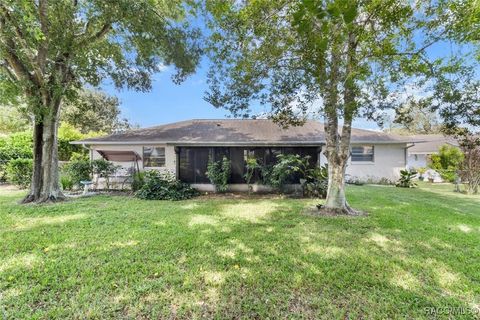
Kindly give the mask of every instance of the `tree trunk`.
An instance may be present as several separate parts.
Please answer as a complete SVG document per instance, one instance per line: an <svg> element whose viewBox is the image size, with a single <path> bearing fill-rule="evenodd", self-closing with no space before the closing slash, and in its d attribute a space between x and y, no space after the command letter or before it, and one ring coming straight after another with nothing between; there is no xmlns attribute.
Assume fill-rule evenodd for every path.
<svg viewBox="0 0 480 320"><path fill-rule="evenodd" d="M340 59L340 54L337 48L333 47L332 56L332 64L337 67L333 67L330 73L330 98L326 100L325 111L326 124L325 125L326 147L326 156L328 161L329 181L325 208L328 210L338 214L348 214L352 215L361 213L349 207L346 199L345 188L345 173L350 153L351 132L353 117L357 108L355 97L355 83L351 77L356 63L355 57L356 53L356 44L354 34L350 33L348 38L347 49L345 74L340 73L338 67ZM343 123L341 135L339 131L339 115L338 108L340 100L342 105ZM339 98L338 87L338 83L342 83L343 91L343 101Z"/></svg>
<svg viewBox="0 0 480 320"><path fill-rule="evenodd" d="M345 173L347 165L349 149L345 151L338 147L338 145L330 145L328 141L330 140L327 133L327 149L326 153L328 164L328 185L326 201L324 207L327 210L333 213L338 214L356 215L360 213L349 206L346 198L345 187Z"/></svg>
<svg viewBox="0 0 480 320"><path fill-rule="evenodd" d="M347 210L347 204L345 192L345 181L344 181L346 165L338 163L332 162L331 165L329 160L328 171L328 183L327 196L325 206L327 208L337 210Z"/></svg>
<svg viewBox="0 0 480 320"><path fill-rule="evenodd" d="M53 202L63 200L64 196L60 189L59 178L58 155L58 142L57 138L60 101L57 101L44 108L49 111L47 115L38 115L35 120L34 133L34 148L33 146L34 156L33 175L30 193L24 198L23 203L27 203L34 202L38 203L47 202Z"/></svg>

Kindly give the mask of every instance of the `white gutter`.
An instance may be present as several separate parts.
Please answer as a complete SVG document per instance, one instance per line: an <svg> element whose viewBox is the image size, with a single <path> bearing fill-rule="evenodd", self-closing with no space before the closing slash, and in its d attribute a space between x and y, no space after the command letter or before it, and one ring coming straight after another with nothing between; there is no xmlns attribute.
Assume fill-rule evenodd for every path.
<svg viewBox="0 0 480 320"><path fill-rule="evenodd" d="M319 146L327 144L323 141L316 142L296 141L277 142L263 141L245 142L235 143L229 142L207 141L151 141L96 141L93 140L89 141L74 141L69 143L76 145L80 144L85 145L158 145L189 146L294 146L298 145L307 146ZM351 141L351 145L360 144L403 144L410 143L410 141Z"/></svg>

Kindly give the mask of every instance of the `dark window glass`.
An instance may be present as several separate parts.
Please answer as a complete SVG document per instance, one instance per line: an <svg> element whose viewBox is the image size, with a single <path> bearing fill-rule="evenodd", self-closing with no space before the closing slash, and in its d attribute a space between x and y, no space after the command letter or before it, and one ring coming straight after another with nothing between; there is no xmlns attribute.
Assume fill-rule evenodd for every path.
<svg viewBox="0 0 480 320"><path fill-rule="evenodd" d="M373 162L374 160L374 147L372 146L352 146L351 151L351 161L354 162L360 162L364 161L369 162Z"/></svg>
<svg viewBox="0 0 480 320"><path fill-rule="evenodd" d="M143 166L152 168L157 167L164 167L165 165L165 148L163 147L144 146L143 149Z"/></svg>

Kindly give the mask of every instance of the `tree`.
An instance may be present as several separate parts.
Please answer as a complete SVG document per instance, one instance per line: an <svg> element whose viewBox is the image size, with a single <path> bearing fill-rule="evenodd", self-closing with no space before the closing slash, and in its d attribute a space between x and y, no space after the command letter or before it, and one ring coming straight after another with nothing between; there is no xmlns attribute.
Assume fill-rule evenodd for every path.
<svg viewBox="0 0 480 320"><path fill-rule="evenodd" d="M432 106L428 100L416 99L409 99L395 110L395 116L389 129L390 132L401 134L430 134L439 133L441 130L441 125L438 117L435 111L432 111Z"/></svg>
<svg viewBox="0 0 480 320"><path fill-rule="evenodd" d="M22 106L0 105L0 134L8 134L15 133L28 130L31 126L31 121L23 114L21 110Z"/></svg>
<svg viewBox="0 0 480 320"><path fill-rule="evenodd" d="M348 205L345 195L345 172L350 152L350 143L352 122L355 117L366 116L372 119L378 119L379 111L395 104L392 93L398 91L406 81L417 75L416 81L426 81L421 76L429 73L432 65L426 51L432 45L442 38L445 31L443 23L447 17L440 16L432 4L422 2L329 0L325 1L264 1L207 1L206 10L211 33L209 48L213 64L209 76L210 90L205 97L213 106L228 108L234 116L247 117L252 113L252 101L271 106L270 117L282 125L301 125L309 112L323 115L325 122L326 147L324 152L328 161L329 178L328 193L325 206L327 210L351 214L356 212ZM414 37L422 33L426 37Z"/></svg>
<svg viewBox="0 0 480 320"><path fill-rule="evenodd" d="M78 92L77 98L72 101L67 101L63 108L60 119L61 122L66 122L72 125L83 133L87 133L92 131L109 133L129 129L131 126L128 120L119 118L121 112L119 106L119 102L118 98L106 94L100 91L83 89Z"/></svg>
<svg viewBox="0 0 480 320"><path fill-rule="evenodd" d="M174 65L178 71L172 78L178 83L195 70L200 54L197 41L198 31L190 29L186 23L190 9L182 0L172 0L167 3L153 0L136 1L126 0L107 1L103 0L2 0L0 5L0 94L2 101L26 100L29 113L34 119L33 135L34 141L34 168L31 191L23 202L37 202L54 201L63 198L59 185L57 141L57 130L61 107L66 98L73 100L76 90L88 84L96 88L105 79L110 78L115 86L144 91L151 89L151 75L160 70L163 65Z"/></svg>
<svg viewBox="0 0 480 320"><path fill-rule="evenodd" d="M464 160L464 155L461 150L457 147L451 145L445 144L440 147L437 154L432 154L430 167L438 171L442 177L444 179L450 182L454 182L461 164Z"/></svg>
<svg viewBox="0 0 480 320"><path fill-rule="evenodd" d="M467 187L466 192L469 194L478 194L479 190L480 182L480 145L478 142L479 138L469 137L465 137L461 143L461 147L464 154L464 159L460 166L461 170L460 172L460 176L463 181L467 183Z"/></svg>

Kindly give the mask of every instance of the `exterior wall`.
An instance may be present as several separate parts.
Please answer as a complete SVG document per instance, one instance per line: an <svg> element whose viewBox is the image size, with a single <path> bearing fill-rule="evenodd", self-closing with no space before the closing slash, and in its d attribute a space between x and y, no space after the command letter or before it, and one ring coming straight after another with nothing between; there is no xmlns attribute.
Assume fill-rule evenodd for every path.
<svg viewBox="0 0 480 320"><path fill-rule="evenodd" d="M91 145L90 148L92 151L92 160L103 158L96 150L124 151L133 151L143 157L143 145ZM174 146L168 145L151 145L157 147L165 147L165 167L153 168L144 168L142 160L139 160L138 163L140 170L149 169L153 169L163 171L169 171L176 174L176 156ZM125 168L130 168L134 164L130 162L112 162L116 165L119 165Z"/></svg>
<svg viewBox="0 0 480 320"><path fill-rule="evenodd" d="M353 162L349 160L346 171L346 174L351 178L357 178L362 180L375 182L383 178L392 181L396 181L400 176L400 171L406 167L406 144L378 144L374 146L374 162ZM321 165L328 163L322 152L320 160Z"/></svg>
<svg viewBox="0 0 480 320"><path fill-rule="evenodd" d="M357 178L363 180L377 181L384 178L394 181L399 178L399 170L406 168L406 144L378 144L374 146L374 162L353 162L349 161L346 174L353 178ZM142 159L138 163L140 170L149 169L153 169L163 171L169 171L176 175L177 163L177 158L175 152L175 147L171 145L154 145L160 147L165 147L165 167L157 168L144 168ZM143 156L143 145L90 145L92 160L101 158L101 156L96 150L133 151ZM118 187L124 183L127 176L127 170L134 165L130 162L114 162L114 164L119 165L123 167L111 181ZM231 184L230 191L247 191L248 189L246 184ZM192 185L202 191L213 191L213 185L209 184L196 184ZM257 192L268 191L264 186L254 186ZM322 152L320 158L320 166L327 162ZM99 187L100 189L103 181L99 181Z"/></svg>
<svg viewBox="0 0 480 320"><path fill-rule="evenodd" d="M264 185L258 184L252 184L252 191L256 193L266 193L274 191L272 187ZM228 187L228 191L233 192L248 192L248 184L230 184ZM215 188L213 184L191 184L191 186L198 190L202 192L214 192ZM301 184L290 184L285 186L284 187L285 191L291 193L298 193L302 191Z"/></svg>
<svg viewBox="0 0 480 320"><path fill-rule="evenodd" d="M428 163L428 155L426 154L409 154L407 160L407 166L410 168L418 168L427 167Z"/></svg>
<svg viewBox="0 0 480 320"><path fill-rule="evenodd" d="M132 162L119 162L111 161L114 165L121 166L116 175L110 178L110 183L113 189L123 189L129 187L129 178L130 176L129 171L135 164ZM91 160L102 159L102 156L95 150L124 151L133 151L140 155L143 159L143 145L90 145L91 152L90 154ZM157 168L147 168L143 166L143 161L139 159L138 164L140 170L151 169L158 170L163 172L168 171L176 175L176 156L174 146L168 145L152 145L158 147L165 147L165 166ZM94 177L94 182L99 182L95 187L101 189L105 187L105 181L101 178Z"/></svg>

